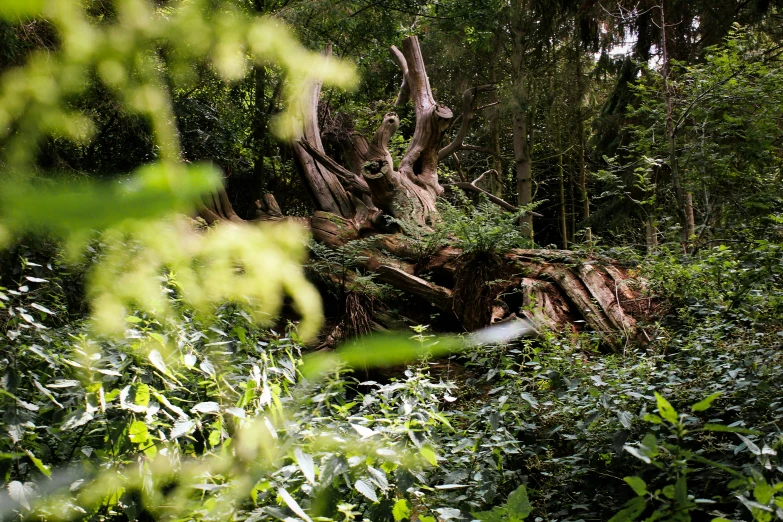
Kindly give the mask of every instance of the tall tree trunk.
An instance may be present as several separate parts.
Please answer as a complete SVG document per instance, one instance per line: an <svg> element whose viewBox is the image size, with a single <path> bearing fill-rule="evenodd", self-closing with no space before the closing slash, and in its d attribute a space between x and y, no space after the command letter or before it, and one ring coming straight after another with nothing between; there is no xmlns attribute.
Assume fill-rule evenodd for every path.
<svg viewBox="0 0 783 522"><path fill-rule="evenodd" d="M253 159L254 161L253 169L257 188L259 193L268 188L264 165L264 161L267 150L268 122L268 118L265 95L266 81L266 68L262 65L256 65L253 72L254 82L254 96L252 126L252 130L254 149ZM258 199L255 196L253 200Z"/></svg>
<svg viewBox="0 0 783 522"><path fill-rule="evenodd" d="M578 32L574 38L575 44L575 65L577 96L577 122L579 165L579 176L578 181L582 211L582 218L585 223L590 216L590 206L587 185L587 170L585 158L586 140L584 124L585 114L584 102L585 92L584 78L582 70L582 56L579 41ZM585 241L592 241L592 230L588 225L585 229Z"/></svg>
<svg viewBox="0 0 783 522"><path fill-rule="evenodd" d="M690 243L692 239L695 235L695 220L693 202L693 197L691 192L687 192L685 195L685 207L686 227L686 231L687 241Z"/></svg>
<svg viewBox="0 0 783 522"><path fill-rule="evenodd" d="M530 93L528 64L526 58L529 34L525 34L525 18L528 14L526 0L516 0L513 4L512 25L512 37L513 43L511 60L513 72L513 93L515 97L512 115L512 137L514 148L515 169L519 207L526 207L532 203L532 168L529 121L530 113ZM520 219L521 233L532 240L534 235L532 214L526 213Z"/></svg>
<svg viewBox="0 0 783 522"><path fill-rule="evenodd" d="M521 208L532 204L532 166L528 130L528 116L526 111L520 107L514 109L512 117L512 127L514 150L514 155L518 197L518 204ZM531 239L533 238L533 226L532 215L528 213L520 218L520 224L522 228L522 234Z"/></svg>
<svg viewBox="0 0 783 522"><path fill-rule="evenodd" d="M674 122L673 110L674 96L671 79L671 70L667 47L667 30L664 1L660 3L661 30L662 34L661 41L664 96L666 111L666 122L667 140L669 163L676 202L676 211L681 228L681 242L684 253L689 253L689 244L690 240L686 206L686 197L681 183L676 145L676 138L677 128Z"/></svg>
<svg viewBox="0 0 783 522"><path fill-rule="evenodd" d="M498 197L503 197L503 191L504 173L501 152L501 132L500 111L496 109L492 113L490 121L491 143L492 151L494 152L493 159L493 168L497 174L489 186L488 191ZM497 84L496 71L494 61L490 70L490 82L493 86Z"/></svg>
<svg viewBox="0 0 783 522"><path fill-rule="evenodd" d="M562 149L559 154L558 167L558 177L560 226L563 247L564 251L568 249L568 236L567 213L567 207L565 193L564 175L563 156Z"/></svg>

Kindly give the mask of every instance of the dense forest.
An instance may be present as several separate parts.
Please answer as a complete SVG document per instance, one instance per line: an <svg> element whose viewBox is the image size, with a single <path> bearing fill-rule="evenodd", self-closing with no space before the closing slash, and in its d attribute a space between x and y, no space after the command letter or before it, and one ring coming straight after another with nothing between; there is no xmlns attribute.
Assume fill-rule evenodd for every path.
<svg viewBox="0 0 783 522"><path fill-rule="evenodd" d="M690 520L770 522L783 516L783 1L770 0L0 0L0 520L465 522Z"/></svg>

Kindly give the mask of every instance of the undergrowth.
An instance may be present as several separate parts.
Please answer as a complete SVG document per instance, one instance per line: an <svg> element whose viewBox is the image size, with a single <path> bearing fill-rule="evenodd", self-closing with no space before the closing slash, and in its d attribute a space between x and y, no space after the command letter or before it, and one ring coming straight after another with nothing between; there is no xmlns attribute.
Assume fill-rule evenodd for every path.
<svg viewBox="0 0 783 522"><path fill-rule="evenodd" d="M256 328L240 304L223 305L208 324L179 306L179 314L164 321L139 312L128 316L122 339L97 339L78 316L69 317L62 268L56 261L22 257L13 284L3 290L2 359L0 466L4 485L0 506L3 518L49 520L298 520L443 521L539 519L549 521L667 519L771 520L781 516L783 425L779 250L761 242L753 252L734 253L722 247L687 260L659 255L638 268L648 275L649 290L669 302L668 315L655 325L646 325L653 341L621 355L597 355L589 335L552 334L507 344L477 346L444 359L414 361L384 382L367 381L347 368L331 370L320 380L302 378L304 351L293 329L282 333ZM409 335L424 348L442 342L422 327Z"/></svg>

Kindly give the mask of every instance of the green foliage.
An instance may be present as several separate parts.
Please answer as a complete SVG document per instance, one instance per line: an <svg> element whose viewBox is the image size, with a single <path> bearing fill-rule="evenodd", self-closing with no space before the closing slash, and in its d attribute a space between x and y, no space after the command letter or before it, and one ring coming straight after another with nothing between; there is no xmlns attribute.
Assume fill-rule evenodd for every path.
<svg viewBox="0 0 783 522"><path fill-rule="evenodd" d="M735 25L724 44L709 49L704 60L696 64L672 63L671 84L672 109L671 128L667 128L667 109L663 94L663 81L658 71L646 70L641 81L633 87L637 103L629 112L633 140L629 145L630 160L625 168L627 175L616 194L623 198L631 198L646 219L650 215L658 225L659 216L672 216L671 207L674 197L667 177L672 167L667 138L669 130L674 134L677 162L684 191L693 193L698 226L696 242L714 237L737 237L742 230L759 239L770 239L778 233L773 218L780 213L781 202L775 189L779 183L781 128L776 123L781 117L783 77L777 43L764 34Z"/></svg>
<svg viewBox="0 0 783 522"><path fill-rule="evenodd" d="M706 322L717 330L728 331L734 325L740 324L744 326L756 325L767 330L783 327L783 278L779 244L764 240L757 240L737 249L724 245L701 251L691 258L686 259L664 249L645 266L645 273L652 282L652 293L660 296L687 325Z"/></svg>
<svg viewBox="0 0 783 522"><path fill-rule="evenodd" d="M479 202L475 206L467 204L458 207L448 202L439 202L439 208L441 215L442 221L436 225L435 234L431 236L430 241L441 241L445 239L453 242L454 246L460 248L465 255L476 254L497 254L506 252L514 248L533 248L533 243L520 232L519 218L531 209L521 209L517 214L504 211L481 195Z"/></svg>
<svg viewBox="0 0 783 522"><path fill-rule="evenodd" d="M301 275L301 236L289 230L279 232L223 226L201 236L167 216L179 212L191 212L202 196L219 188L219 175L213 167L183 165L171 100L173 89L195 86L206 73L193 63L204 63L224 81L236 81L247 75L249 63L275 62L293 79L286 86L290 104L277 125L282 130L304 111L299 101L302 83L315 75L334 85L348 85L353 79L352 71L339 61L326 62L322 56L305 50L274 20L249 18L231 2L190 2L161 8L142 0L115 1L111 12L97 13L79 2L15 3L6 5L0 16L44 18L60 36L55 50L35 50L21 67L5 71L0 80L0 138L3 142L1 162L5 175L0 206L0 242L27 230L50 229L71 240L72 246L82 246L92 230L115 227L103 237L106 263L95 268L90 289L96 323L101 331L122 331L126 305L167 314L166 294L156 280L165 273L183 301L202 312L225 301L245 301L259 322L266 323L278 313L284 292L293 298L305 321L303 335L313 334L319 326L320 300ZM29 179L36 166L37 144L46 139L63 139L86 144L95 133L90 111L72 102L97 83L119 104L118 113L137 114L148 120L158 160L138 169L128 182L107 185Z"/></svg>
<svg viewBox="0 0 783 522"><path fill-rule="evenodd" d="M649 490L644 480L637 476L624 478L638 496L627 502L626 507L610 519L615 522L637 520L649 506L656 508L647 520L691 520L692 515L709 505L722 503L722 499L713 492L712 498L699 498L689 493L688 476L699 467L708 466L727 475L731 480L726 486L731 495L737 498L750 512L754 521L770 522L777 510L777 518L783 518L783 480L775 481L775 474L764 473L773 469L772 459L777 458L777 451L766 445L761 449L750 439L741 433L760 436L759 432L735 426L705 423L702 428L695 428L693 420L678 414L668 401L656 392L656 399L660 416L648 415L645 420L654 425L666 425L670 433L669 439L677 442L659 441L654 435L648 434L639 446L625 446L625 450L645 462L665 470L670 482L659 489ZM736 433L742 444L735 449L735 453L745 448L755 457L752 465L746 468L745 473L704 457L702 452L688 450L686 445L693 444L699 431ZM691 410L695 412L706 411L720 394L716 393L692 406ZM722 515L713 521L722 521L726 518ZM721 514L713 510L712 515Z"/></svg>
<svg viewBox="0 0 783 522"><path fill-rule="evenodd" d="M492 511L480 512L476 512L472 513L475 518L483 522L518 522L524 520L531 513L532 508L528 499L526 487L522 485L509 495L507 502L503 505L495 507Z"/></svg>
<svg viewBox="0 0 783 522"><path fill-rule="evenodd" d="M719 511L724 518L740 519L745 508L733 495L770 506L778 492L781 440L775 426L783 421L778 383L783 382L783 361L774 336L736 325L731 336L717 334L709 322L680 331L659 326L650 352L630 352L624 357L595 355L589 337L554 336L504 345L484 344L481 336L464 340L432 335L422 326L410 336L372 337L334 351L302 356L297 336L260 330L239 304L222 306L207 321L179 300L175 291L172 313L162 318L139 312L127 317L123 336L96 340L79 321L61 322L65 307L63 275L58 266L26 261L19 276L21 285L5 290L1 368L4 393L0 399L6 437L2 439L0 468L13 503L4 505L25 517L52 520L107 516L212 519L231 513L240 518L290 517L330 520L446 520L543 517L608 519L612 512L628 520L647 511L676 509ZM423 357L383 383L353 378L378 366L397 365ZM88 471L71 476L63 467L69 461ZM625 482L596 479L603 476L632 477Z"/></svg>

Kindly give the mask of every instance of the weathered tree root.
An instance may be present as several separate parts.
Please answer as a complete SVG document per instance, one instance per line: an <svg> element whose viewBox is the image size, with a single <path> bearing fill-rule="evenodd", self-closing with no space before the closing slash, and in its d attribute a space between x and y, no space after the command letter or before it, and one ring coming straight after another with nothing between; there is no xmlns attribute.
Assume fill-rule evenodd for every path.
<svg viewBox="0 0 783 522"><path fill-rule="evenodd" d="M456 151L472 147L463 143L476 110L477 95L494 90L490 85L472 87L464 92L460 127L452 142L441 148L447 129L456 121L450 109L437 103L429 83L419 41L413 36L403 40L402 50L392 46L392 55L402 74L402 84L396 105L410 102L417 118L409 146L396 167L388 143L400 123L396 112L386 113L371 140L354 134L347 169L328 156L323 146L317 116L321 82L315 77L307 84L301 128L291 145L317 210L309 219L300 218L318 241L335 249L360 238L370 245L362 253L362 268L377 275L376 280L390 285L451 317L468 330L516 318L527 318L543 329L588 328L598 333L606 345L618 351L626 341L637 337L638 325L622 303L635 301L639 292L625 271L611 259L579 258L573 252L552 250L517 250L504 254L465 256L459 249L446 246L424 253L422 244L400 233L387 234L398 229L426 231L440 219L435 200L444 192L438 176L438 162ZM239 220L222 190L199 210L209 223L218 219ZM284 217L270 195L259 202L258 220L296 219ZM518 208L478 187L476 182L453 184L458 189L486 194L489 200L511 212ZM339 328L363 330L371 321L364 321L364 307L357 301L352 304L357 321ZM525 212L526 223L538 214Z"/></svg>
<svg viewBox="0 0 783 522"><path fill-rule="evenodd" d="M597 258L578 258L573 252L553 250L514 250L502 256L464 259L460 250L452 247L444 247L431 255L425 264L392 266L367 263L367 267L378 274L378 279L426 301L436 308L454 315L468 331L516 317L528 319L542 329L579 331L585 328L596 332L605 344L615 350L620 350L627 341L641 340L636 318L622 304L637 299L640 293L639 285L614 260ZM391 253L403 259L411 253L404 247ZM385 238L382 242L388 251L395 243ZM443 284L437 284L420 277L426 274Z"/></svg>

